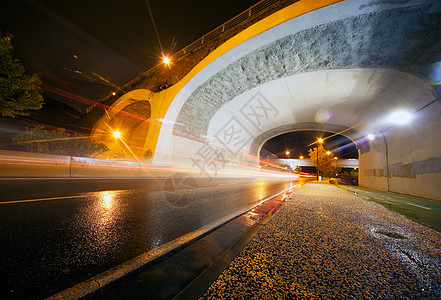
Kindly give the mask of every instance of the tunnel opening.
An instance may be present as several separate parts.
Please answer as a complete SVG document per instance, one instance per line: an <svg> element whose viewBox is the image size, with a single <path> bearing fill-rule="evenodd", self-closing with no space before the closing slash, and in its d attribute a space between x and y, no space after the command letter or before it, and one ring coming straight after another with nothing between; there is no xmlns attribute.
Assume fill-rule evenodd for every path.
<svg viewBox="0 0 441 300"><path fill-rule="evenodd" d="M130 157L134 155L138 157L144 152L144 145L150 128L151 108L150 102L146 100L134 102L128 105L116 114L109 123L109 127L111 130L120 132L121 138L115 141L114 138L111 142L119 144L113 151L117 156L125 156Z"/></svg>
<svg viewBox="0 0 441 300"><path fill-rule="evenodd" d="M353 141L343 135L328 131L306 130L301 130L282 134L274 137L265 142L261 148L259 154L262 168L271 168L273 164L284 167L293 172L300 173L317 174L316 158L311 159L310 154L310 149L314 150L318 144L323 145L323 154L319 148L319 164L325 162L330 166L326 169L321 167L322 171L326 170L327 177L335 177L358 178L358 165L359 151ZM323 139L323 143L318 143L319 138Z"/></svg>

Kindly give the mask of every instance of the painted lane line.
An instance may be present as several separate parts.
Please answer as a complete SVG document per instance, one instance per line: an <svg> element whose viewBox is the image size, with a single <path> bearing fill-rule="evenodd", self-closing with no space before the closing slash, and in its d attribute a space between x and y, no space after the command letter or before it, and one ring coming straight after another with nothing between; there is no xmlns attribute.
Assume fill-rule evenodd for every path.
<svg viewBox="0 0 441 300"><path fill-rule="evenodd" d="M88 195L78 195L74 196L70 196L58 197L46 198L34 199L22 200L8 201L4 202L0 202L0 205L7 204L11 204L24 203L31 202L46 201L64 199L79 198L83 198L87 196Z"/></svg>
<svg viewBox="0 0 441 300"><path fill-rule="evenodd" d="M418 207L428 210L433 210L430 208L419 205L408 202L405 204L407 204Z"/></svg>

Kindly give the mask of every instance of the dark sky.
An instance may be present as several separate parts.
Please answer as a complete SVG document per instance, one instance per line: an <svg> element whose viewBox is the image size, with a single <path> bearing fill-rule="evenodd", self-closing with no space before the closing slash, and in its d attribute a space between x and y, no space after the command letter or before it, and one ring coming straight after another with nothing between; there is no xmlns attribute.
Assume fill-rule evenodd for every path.
<svg viewBox="0 0 441 300"><path fill-rule="evenodd" d="M41 73L45 86L46 96L80 109L87 107L83 100L97 100L115 89L112 84L119 86L124 84L160 62L161 52L145 0L78 0L74 1L56 0L7 0L0 3L0 31L14 35L12 42L15 49L15 56L20 59L28 71ZM150 6L164 51L170 53L176 52L257 2L249 0L203 1L199 0L183 1L150 0Z"/></svg>
<svg viewBox="0 0 441 300"><path fill-rule="evenodd" d="M332 152L333 155L342 158L358 158L358 151L353 143L345 137L341 135L336 135L330 132L316 131L299 131L285 134L276 137L266 142L262 148L282 158L287 158L285 153L287 149L290 153L288 158L298 159L302 155L308 158L308 149L316 147L315 143L320 137L324 139L324 148Z"/></svg>

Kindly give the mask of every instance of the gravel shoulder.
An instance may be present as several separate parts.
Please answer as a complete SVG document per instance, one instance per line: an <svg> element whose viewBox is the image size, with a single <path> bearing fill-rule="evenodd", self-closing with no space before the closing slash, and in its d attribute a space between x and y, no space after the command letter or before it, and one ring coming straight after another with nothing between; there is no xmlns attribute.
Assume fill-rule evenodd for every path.
<svg viewBox="0 0 441 300"><path fill-rule="evenodd" d="M411 220L380 205L363 199L349 192L327 184L309 183L292 195L288 201L258 233L210 287L200 299L357 299L441 299L441 233Z"/></svg>

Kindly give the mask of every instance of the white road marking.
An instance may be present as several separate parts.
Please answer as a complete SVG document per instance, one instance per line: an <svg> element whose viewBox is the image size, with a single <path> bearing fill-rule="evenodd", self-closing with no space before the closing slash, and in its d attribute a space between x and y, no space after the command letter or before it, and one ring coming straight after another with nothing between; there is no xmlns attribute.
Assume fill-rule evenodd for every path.
<svg viewBox="0 0 441 300"><path fill-rule="evenodd" d="M433 209L429 208L419 205L407 202L407 204L418 207L428 210L432 210Z"/></svg>

